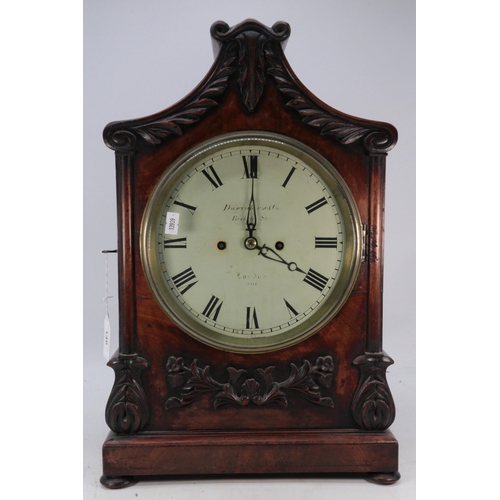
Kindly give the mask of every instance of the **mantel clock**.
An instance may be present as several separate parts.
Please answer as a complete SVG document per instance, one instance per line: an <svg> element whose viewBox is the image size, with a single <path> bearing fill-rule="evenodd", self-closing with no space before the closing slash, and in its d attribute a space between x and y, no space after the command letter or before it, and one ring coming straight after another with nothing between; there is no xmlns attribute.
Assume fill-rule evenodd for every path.
<svg viewBox="0 0 500 500"><path fill-rule="evenodd" d="M224 22L213 23L211 31L216 59L203 81L179 103L146 118L109 123L103 132L106 145L115 151L118 201L119 349L109 363L116 375L104 416L111 431L103 446L103 485L114 489L128 485L143 476L312 473L360 473L386 485L398 480L398 442L388 429L395 417L395 407L386 379L386 368L393 362L382 349L383 224L385 157L398 138L393 125L352 117L327 106L304 87L290 68L283 51L291 29L282 21L269 28L251 19L231 28Z"/></svg>

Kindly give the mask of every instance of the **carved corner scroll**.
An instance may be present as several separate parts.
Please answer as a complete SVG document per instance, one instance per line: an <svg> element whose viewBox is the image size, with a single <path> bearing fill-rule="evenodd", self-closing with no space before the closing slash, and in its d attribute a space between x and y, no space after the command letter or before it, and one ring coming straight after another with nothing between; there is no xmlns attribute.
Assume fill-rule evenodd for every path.
<svg viewBox="0 0 500 500"><path fill-rule="evenodd" d="M268 73L274 77L278 89L285 98L286 106L298 113L304 123L318 130L321 135L331 136L343 144L351 144L362 139L365 147L371 154L385 154L394 147L397 141L397 131L392 125L379 122L374 122L367 120L363 120L348 116L324 105L307 91L288 69L285 59L279 48L268 44L266 51L266 57L268 64Z"/></svg>
<svg viewBox="0 0 500 500"><path fill-rule="evenodd" d="M358 367L361 373L359 383L351 405L352 414L356 422L362 429L372 431L388 429L395 419L395 405L386 378L386 373L387 367L393 364L393 360L383 353L367 353L356 358L353 363Z"/></svg>
<svg viewBox="0 0 500 500"><path fill-rule="evenodd" d="M179 136L183 134L184 128L200 120L207 111L219 104L219 99L226 89L230 75L236 70L232 65L236 58L235 45L230 45L221 55L218 62L209 77L205 81L177 106L168 109L162 112L143 119L120 122L113 122L107 125L103 132L104 141L111 149L122 152L132 151L135 147L139 136L148 143L154 145L159 144L172 134Z"/></svg>
<svg viewBox="0 0 500 500"><path fill-rule="evenodd" d="M172 389L181 388L179 397L169 397L165 406L167 410L188 405L205 394L212 395L212 407L216 409L224 405L232 404L240 406L246 406L252 403L258 406L269 404L276 404L283 407L288 407L288 396L286 391L295 391L312 403L322 406L334 407L333 399L322 395L319 385L328 388L332 387L334 366L333 360L331 356L318 357L313 365L306 359L299 368L294 363L290 363L290 373L286 380L278 381L274 379L273 365L264 369L260 368L251 373L244 369L239 369L232 367L227 368L228 376L226 380L220 381L213 378L208 365L200 367L196 358L188 366L182 357L170 356L166 365L168 383Z"/></svg>
<svg viewBox="0 0 500 500"><path fill-rule="evenodd" d="M106 422L112 431L119 433L135 433L143 429L147 422L149 417L149 410L147 398L142 385L141 379L142 371L148 367L148 362L137 354L125 355L120 354L109 361L108 364L115 372L115 381L109 397L105 412Z"/></svg>
<svg viewBox="0 0 500 500"><path fill-rule="evenodd" d="M353 117L339 112L325 105L311 94L298 80L290 69L283 52L283 47L290 35L290 26L283 22L277 22L270 28L254 20L248 20L231 28L220 20L211 26L211 35L214 43L218 45L216 62L208 74L196 89L176 105L152 116L141 119L110 123L104 130L104 140L107 146L122 153L134 151L140 138L151 145L158 145L169 137L182 135L185 129L197 122L211 109L220 104L231 77L237 74L237 84L245 109L251 113L255 112L265 88L268 75L275 81L278 90L284 97L286 107L298 113L303 123L316 129L320 134L332 137L344 144L350 144L362 140L365 147L371 155L386 154L397 143L397 131L392 125Z"/></svg>

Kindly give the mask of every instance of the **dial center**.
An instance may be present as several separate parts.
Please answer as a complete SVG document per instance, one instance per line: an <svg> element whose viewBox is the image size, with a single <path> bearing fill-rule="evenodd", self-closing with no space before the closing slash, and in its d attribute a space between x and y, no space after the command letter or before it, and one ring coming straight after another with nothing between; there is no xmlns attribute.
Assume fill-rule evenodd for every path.
<svg viewBox="0 0 500 500"><path fill-rule="evenodd" d="M257 240L253 237L249 237L245 240L244 244L247 249L252 250L256 248L258 244Z"/></svg>

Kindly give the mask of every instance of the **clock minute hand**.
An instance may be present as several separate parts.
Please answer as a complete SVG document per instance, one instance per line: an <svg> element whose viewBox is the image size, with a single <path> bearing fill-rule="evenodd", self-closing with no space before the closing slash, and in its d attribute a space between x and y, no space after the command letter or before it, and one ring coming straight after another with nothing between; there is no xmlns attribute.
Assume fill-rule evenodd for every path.
<svg viewBox="0 0 500 500"><path fill-rule="evenodd" d="M249 233L249 236L251 239L256 228L256 223L257 219L255 203L254 194L254 181L257 177L257 156L250 156L250 167L249 169L246 157L244 155L243 160L247 177L251 178L251 196L248 208L246 227Z"/></svg>
<svg viewBox="0 0 500 500"><path fill-rule="evenodd" d="M249 233L249 237L253 237L253 233L256 228L256 211L254 197L254 178L252 178L252 186L251 197L248 209L247 219L246 226Z"/></svg>
<svg viewBox="0 0 500 500"><path fill-rule="evenodd" d="M283 259L276 251L269 247L264 244L263 246L255 245L255 249L259 250L258 256L259 254L266 258L273 261L281 263L287 266L289 271L297 271L306 274L308 274L299 268L295 262L288 262ZM271 252L274 255L270 255Z"/></svg>

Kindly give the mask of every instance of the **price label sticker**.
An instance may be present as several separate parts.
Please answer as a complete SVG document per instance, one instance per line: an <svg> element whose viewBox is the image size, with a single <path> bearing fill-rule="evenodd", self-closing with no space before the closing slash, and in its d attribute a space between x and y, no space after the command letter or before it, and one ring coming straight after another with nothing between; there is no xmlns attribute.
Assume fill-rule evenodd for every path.
<svg viewBox="0 0 500 500"><path fill-rule="evenodd" d="M171 212L167 212L166 222L165 227L165 234L176 235L178 234L178 230L180 214L179 213Z"/></svg>

